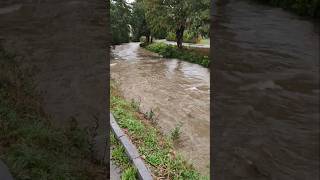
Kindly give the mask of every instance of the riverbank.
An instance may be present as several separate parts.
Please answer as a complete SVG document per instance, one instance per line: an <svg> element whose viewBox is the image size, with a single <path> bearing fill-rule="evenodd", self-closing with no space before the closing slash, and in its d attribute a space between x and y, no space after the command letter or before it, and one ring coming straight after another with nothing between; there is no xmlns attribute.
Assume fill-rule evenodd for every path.
<svg viewBox="0 0 320 180"><path fill-rule="evenodd" d="M148 50L159 54L166 58L174 58L182 60L201 65L205 67L209 67L210 62L209 55L209 51L203 50L200 48L185 47L181 49L180 49L173 45L168 44L161 42L158 42L146 45L141 43L141 47L143 47Z"/></svg>
<svg viewBox="0 0 320 180"><path fill-rule="evenodd" d="M168 135L177 125L182 124L180 138L174 148L182 154L185 159L192 163L197 171L204 175L209 174L210 156L210 120L209 116L210 96L210 73L209 69L199 65L176 59L162 58L157 54L140 47L138 43L130 43L117 46L112 50L113 58L111 61L111 78L117 82L122 95L128 100L134 99L136 101L140 102L140 108L142 112L149 112L151 109L157 116L157 126L159 126L162 133Z"/></svg>
<svg viewBox="0 0 320 180"><path fill-rule="evenodd" d="M165 136L159 131L156 125L156 121L154 115L151 111L147 113L141 113L140 110L139 103L134 101L130 102L125 100L118 89L116 82L112 81L110 91L111 89L110 104L111 112L113 113L119 125L127 134L135 145L145 161L145 162L155 177L163 177L167 179L207 179L209 178L203 177L188 163L177 153L173 149L174 138L178 138L173 134L177 134L177 131L172 131L171 136ZM111 142L115 147L112 154L112 157L116 163L122 167L126 172L130 173L134 172L126 156L125 155L124 148L118 144L113 135L111 137Z"/></svg>
<svg viewBox="0 0 320 180"><path fill-rule="evenodd" d="M35 88L34 84L30 78L32 74L31 69L23 69L16 61L15 55L7 52L0 47L0 143L0 157L8 167L15 179L42 179L48 177L51 179L68 179L72 178L79 179L107 179L107 172L103 164L94 160L92 151L93 147L93 136L86 130L78 127L78 122L74 119L70 120L69 124L64 128L59 128L53 127L49 117L42 109L40 98L35 92Z"/></svg>

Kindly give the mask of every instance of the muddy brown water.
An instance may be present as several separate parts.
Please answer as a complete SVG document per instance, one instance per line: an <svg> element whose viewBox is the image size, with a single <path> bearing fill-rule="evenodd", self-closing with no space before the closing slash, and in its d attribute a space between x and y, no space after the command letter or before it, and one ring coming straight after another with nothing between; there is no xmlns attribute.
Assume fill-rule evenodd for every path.
<svg viewBox="0 0 320 180"><path fill-rule="evenodd" d="M208 69L198 65L174 59L166 59L158 56L139 47L139 43L129 43L117 46L112 51L114 57L111 62L111 77L117 81L120 85L121 90L128 101L134 99L141 102L141 107L144 112L148 111L152 108L158 116L158 123L163 133L168 134L180 123L182 123L182 134L175 148L200 171L204 174L209 174L210 134L209 110L210 98L210 73Z"/></svg>
<svg viewBox="0 0 320 180"><path fill-rule="evenodd" d="M280 9L243 0L231 0L229 1L221 1L214 7L212 23L212 38L214 54L213 90L215 94L213 133L214 137L213 155L214 161L213 165L217 179L222 180L236 179L255 180L265 179L280 180L319 180L319 24L307 18L303 18Z"/></svg>

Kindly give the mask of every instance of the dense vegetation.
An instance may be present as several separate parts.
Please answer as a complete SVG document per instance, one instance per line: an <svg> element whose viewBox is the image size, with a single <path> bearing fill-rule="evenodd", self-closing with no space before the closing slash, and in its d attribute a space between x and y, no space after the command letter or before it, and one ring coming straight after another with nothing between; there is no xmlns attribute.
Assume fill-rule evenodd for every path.
<svg viewBox="0 0 320 180"><path fill-rule="evenodd" d="M201 36L200 38L197 33L190 31L192 32L186 31L183 35L183 42L188 43L197 43L201 40ZM166 40L169 41L176 41L177 39L176 40L176 35L174 33L170 32L169 32L166 37Z"/></svg>
<svg viewBox="0 0 320 180"><path fill-rule="evenodd" d="M257 1L269 4L275 6L290 10L300 15L305 16L317 17L318 19L320 16L320 0L255 0Z"/></svg>
<svg viewBox="0 0 320 180"><path fill-rule="evenodd" d="M132 28L132 40L135 41L139 41L141 36L145 36L147 42L151 41L151 31L148 25L145 15L145 11L144 7L143 2L142 0L136 0L132 5L131 24L130 24Z"/></svg>
<svg viewBox="0 0 320 180"><path fill-rule="evenodd" d="M209 14L210 0L145 0L144 3L147 20L149 26L152 32L157 33L165 29L167 33L171 32L175 33L177 45L180 48L182 48L183 37L185 30L192 31L200 35L207 35L209 27Z"/></svg>
<svg viewBox="0 0 320 180"><path fill-rule="evenodd" d="M34 86L29 76L32 74L30 69L22 69L16 61L15 56L5 51L0 46L0 157L7 165L15 179L20 180L33 179L31 180L44 179L93 179L106 178L106 172L102 164L95 162L92 158L92 138L89 132L78 127L76 120L71 120L70 124L67 128L63 129L56 128L51 125L50 120L47 116L41 109L41 105L38 97L34 91Z"/></svg>
<svg viewBox="0 0 320 180"><path fill-rule="evenodd" d="M183 60L201 65L205 67L209 67L210 60L207 54L201 53L195 50L193 50L186 48L180 49L175 46L169 45L162 43L151 43L153 44L146 45L145 48L153 52L154 52L158 53L164 57L169 58L175 58Z"/></svg>
<svg viewBox="0 0 320 180"><path fill-rule="evenodd" d="M128 5L125 0L111 0L110 9L111 26L111 30L112 44L116 44L125 43L129 42L130 38L130 26L129 28L130 20L130 10Z"/></svg>
<svg viewBox="0 0 320 180"><path fill-rule="evenodd" d="M121 128L125 129L127 133L135 145L154 175L157 177L162 177L165 179L186 179L191 180L208 179L208 177L201 177L199 173L178 154L173 149L173 141L172 137L163 135L155 126L151 113L145 114L140 112L139 103L134 101L130 102L125 100L118 91L116 82L111 81L110 105L111 111L114 115L116 120ZM114 146L112 153L112 158L117 164L123 168L124 172L121 177L129 177L135 180L136 174L125 154L124 148L116 141L113 135L111 137L111 142Z"/></svg>
<svg viewBox="0 0 320 180"><path fill-rule="evenodd" d="M132 4L128 4L125 0L111 0L111 15L112 43L115 44L124 43L130 41L130 37L134 41L139 41L140 37L144 36L147 43L151 43L153 38L161 39L165 38L176 41L179 48L182 48L183 39L186 42L196 42L199 37L209 38L209 30L210 0L135 0Z"/></svg>

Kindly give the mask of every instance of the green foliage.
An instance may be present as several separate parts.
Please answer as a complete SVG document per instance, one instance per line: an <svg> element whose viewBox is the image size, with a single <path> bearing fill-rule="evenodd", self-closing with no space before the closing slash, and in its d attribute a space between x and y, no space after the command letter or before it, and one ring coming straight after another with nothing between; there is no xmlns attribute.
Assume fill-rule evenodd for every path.
<svg viewBox="0 0 320 180"><path fill-rule="evenodd" d="M158 120L155 113L151 107L150 111L149 111L145 113L144 114L145 119L149 120L152 124L157 124L157 120Z"/></svg>
<svg viewBox="0 0 320 180"><path fill-rule="evenodd" d="M133 35L132 40L135 41L139 41L141 36L150 36L151 33L146 20L145 15L144 5L142 1L143 0L138 0L132 3L132 12L131 19L132 35Z"/></svg>
<svg viewBox="0 0 320 180"><path fill-rule="evenodd" d="M292 11L298 14L303 16L320 17L320 0L256 0L258 1L270 4L271 5L284 8Z"/></svg>
<svg viewBox="0 0 320 180"><path fill-rule="evenodd" d="M181 130L182 124L180 123L177 125L176 126L171 132L171 138L172 140L176 140L179 139L181 132Z"/></svg>
<svg viewBox="0 0 320 180"><path fill-rule="evenodd" d="M161 55L166 58L175 58L198 64L203 66L205 67L209 67L209 63L210 63L209 57L196 52L188 49L180 49L175 46L164 44L166 43L153 43L151 44L146 46L145 48L153 52L159 53Z"/></svg>
<svg viewBox="0 0 320 180"><path fill-rule="evenodd" d="M110 133L111 151L111 160L117 164L122 170L121 179L127 180L130 179L136 180L137 175L137 171L133 168L129 158L128 158L126 154L125 149L115 137L115 135L114 133Z"/></svg>
<svg viewBox="0 0 320 180"><path fill-rule="evenodd" d="M136 111L140 111L140 103L142 102L138 101L135 101L133 98L131 101L131 105Z"/></svg>
<svg viewBox="0 0 320 180"><path fill-rule="evenodd" d="M156 176L160 177L164 177L166 179L180 179L197 180L202 178L198 172L179 155L175 153L174 154L172 142L170 138L165 136L158 131L155 127L148 123L144 123L138 114L142 112L137 112L130 102L126 101L120 94L116 85L114 81L111 81L111 88L110 105L111 111L115 117L116 120L121 128L127 129L127 133L131 139L138 149L139 152L142 156L151 169L152 173ZM133 171L132 169L129 169L124 172L132 177L131 175ZM115 140L111 140L112 143Z"/></svg>
<svg viewBox="0 0 320 180"><path fill-rule="evenodd" d="M210 0L145 0L144 3L146 7L146 13L147 21L153 33L157 33L160 31L166 30L166 32L176 32L178 31L183 34L183 31L186 29L197 34L204 34L208 35L209 25L209 18ZM177 40L180 37L176 37Z"/></svg>
<svg viewBox="0 0 320 180"><path fill-rule="evenodd" d="M131 167L127 169L122 173L121 179L124 180L138 180L137 174L137 170L135 168Z"/></svg>
<svg viewBox="0 0 320 180"><path fill-rule="evenodd" d="M183 35L183 42L188 43L197 43L201 40L200 39L197 33L188 31L185 31ZM175 33L171 32L170 31L167 35L166 40L171 41L176 41L176 37Z"/></svg>
<svg viewBox="0 0 320 180"><path fill-rule="evenodd" d="M91 161L90 137L87 131L76 126L70 128L62 129L53 127L42 110L37 96L34 92L34 87L31 80L28 77L29 73L21 68L15 60L15 56L6 52L0 47L0 157L8 166L15 179L19 180L30 179L94 179L94 173L90 171L91 167L104 169Z"/></svg>
<svg viewBox="0 0 320 180"><path fill-rule="evenodd" d="M129 28L130 20L130 9L125 0L111 0L110 7L111 26L111 30L112 44L116 44L125 43L129 42L130 38L130 26Z"/></svg>

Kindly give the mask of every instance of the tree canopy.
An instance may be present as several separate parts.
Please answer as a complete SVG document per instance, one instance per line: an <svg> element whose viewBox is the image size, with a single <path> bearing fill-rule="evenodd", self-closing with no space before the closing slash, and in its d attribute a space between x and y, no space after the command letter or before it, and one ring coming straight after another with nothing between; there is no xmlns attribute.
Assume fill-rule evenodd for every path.
<svg viewBox="0 0 320 180"><path fill-rule="evenodd" d="M133 35L132 39L135 41L139 41L139 39L142 35L143 36L149 37L151 34L151 32L146 20L145 16L145 12L144 5L142 0L138 0L133 3L132 4L131 24L132 30L132 35Z"/></svg>
<svg viewBox="0 0 320 180"><path fill-rule="evenodd" d="M209 20L209 16L210 0L143 0L145 7L146 14L146 18L150 28L153 33L157 33L164 29L168 32L173 32L176 34L177 46L182 47L183 34L186 29L188 29L196 32L202 34L208 33L208 26L209 25L205 26Z"/></svg>
<svg viewBox="0 0 320 180"><path fill-rule="evenodd" d="M141 36L145 36L148 43L151 37L152 42L152 37L161 38L166 38L168 34L171 36L174 34L177 45L180 49L182 47L183 35L186 30L188 33L188 37L191 35L196 37L200 36L205 37L209 37L209 30L210 0L137 0L130 5L124 0L111 0L111 12L110 10L111 20L112 40L113 44L125 43L130 41L130 34L133 41L138 41Z"/></svg>
<svg viewBox="0 0 320 180"><path fill-rule="evenodd" d="M112 44L117 44L129 42L130 38L130 30L129 23L130 25L130 20L129 20L131 15L130 8L126 2L125 0L111 0L111 2L110 6L111 6L110 10L111 24Z"/></svg>

